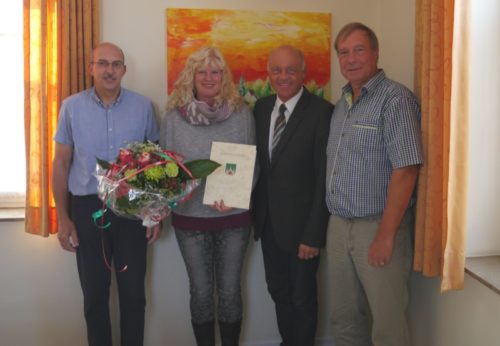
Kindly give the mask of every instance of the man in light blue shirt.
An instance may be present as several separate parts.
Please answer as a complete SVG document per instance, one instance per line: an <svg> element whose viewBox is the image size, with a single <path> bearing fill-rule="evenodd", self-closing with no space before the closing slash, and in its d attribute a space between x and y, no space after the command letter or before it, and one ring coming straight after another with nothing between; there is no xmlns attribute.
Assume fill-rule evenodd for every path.
<svg viewBox="0 0 500 346"><path fill-rule="evenodd" d="M96 158L110 161L116 158L121 148L132 142L149 140L158 141L158 129L151 102L143 96L121 87L121 81L126 71L122 49L111 43L102 43L93 50L93 60L89 66L89 71L94 80L94 87L64 99L60 110L58 127L54 139L56 143L53 170L53 189L58 221L58 238L62 248L76 253L78 270L84 298L84 309L89 345L112 345L109 309L109 288L111 280L111 260L115 266L119 294L121 345L142 345L144 332L146 253L147 245L157 239L160 228L145 229L138 220L125 219L108 212L104 224L109 222L111 226L104 231L94 224L91 215L102 207L102 203L97 196Z"/></svg>
<svg viewBox="0 0 500 346"><path fill-rule="evenodd" d="M423 162L420 135L420 109L415 96L404 86L387 78L383 70L378 68L378 40L373 31L360 23L351 23L342 28L337 37L335 45L342 74L348 81L333 113L327 150L326 202L331 215L329 221L327 241L332 282L334 286L332 298L333 308L333 330L336 346L360 346L364 345L405 346L410 344L406 312L408 301L407 287L413 253L412 242L414 193L419 167ZM370 333L369 314L373 323Z"/></svg>

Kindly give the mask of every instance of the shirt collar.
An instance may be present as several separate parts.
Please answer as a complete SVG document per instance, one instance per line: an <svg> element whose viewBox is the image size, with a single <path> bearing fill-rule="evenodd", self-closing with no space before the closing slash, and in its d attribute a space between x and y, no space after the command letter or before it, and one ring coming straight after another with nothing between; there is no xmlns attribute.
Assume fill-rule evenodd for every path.
<svg viewBox="0 0 500 346"><path fill-rule="evenodd" d="M377 73L367 82L363 86L361 89L361 96L374 90L382 81L386 79L385 73L383 69L379 69ZM348 103L349 107L352 106L352 88L349 82L342 89L343 96L347 103Z"/></svg>
<svg viewBox="0 0 500 346"><path fill-rule="evenodd" d="M100 106L104 108L106 108L104 104L101 100L97 94L95 90L95 86L90 89L90 96L94 102L95 102ZM125 94L125 89L122 87L121 86L120 92L117 98L110 107L112 107L120 103L123 97L124 92Z"/></svg>
<svg viewBox="0 0 500 346"><path fill-rule="evenodd" d="M281 101L277 95L275 106L275 109L279 109L280 105L284 103L287 109L288 114L291 114L303 93L303 87L301 87L298 93L291 98L287 101L285 102Z"/></svg>

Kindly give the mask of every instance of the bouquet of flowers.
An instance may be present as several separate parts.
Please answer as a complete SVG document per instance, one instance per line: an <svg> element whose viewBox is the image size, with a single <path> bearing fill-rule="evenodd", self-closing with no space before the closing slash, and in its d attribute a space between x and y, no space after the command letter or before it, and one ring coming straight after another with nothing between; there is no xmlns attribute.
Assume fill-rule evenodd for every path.
<svg viewBox="0 0 500 346"><path fill-rule="evenodd" d="M113 162L97 159L98 196L103 202L103 209L98 215L102 215L106 205L118 215L130 218L137 218L143 220L143 226L150 227L158 223L168 215L169 211L175 208L180 203L188 199L190 194L200 183L200 179L210 175L220 164L210 160L196 160L183 163L183 158L180 154L166 150L162 150L158 144L147 141L143 143L135 142L130 144L125 148L121 148L117 159Z"/></svg>

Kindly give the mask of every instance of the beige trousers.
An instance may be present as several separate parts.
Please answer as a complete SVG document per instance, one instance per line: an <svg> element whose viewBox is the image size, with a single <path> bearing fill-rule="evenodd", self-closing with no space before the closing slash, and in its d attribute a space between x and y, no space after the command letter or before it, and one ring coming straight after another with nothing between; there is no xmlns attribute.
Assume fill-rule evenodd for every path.
<svg viewBox="0 0 500 346"><path fill-rule="evenodd" d="M331 215L329 221L327 237L327 258L332 290L332 320L335 346L410 346L410 338L407 320L408 292L408 281L411 269L413 253L413 229L414 221L413 210L408 210L403 219L395 237L393 253L389 264L379 269L368 264L368 251L372 241L378 229L379 222L381 217L347 219Z"/></svg>

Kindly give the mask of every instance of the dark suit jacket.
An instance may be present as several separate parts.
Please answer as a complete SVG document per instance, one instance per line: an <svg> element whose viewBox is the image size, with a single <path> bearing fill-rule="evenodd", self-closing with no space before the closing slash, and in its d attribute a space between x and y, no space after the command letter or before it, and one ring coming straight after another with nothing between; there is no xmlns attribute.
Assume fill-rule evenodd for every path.
<svg viewBox="0 0 500 346"><path fill-rule="evenodd" d="M300 243L314 247L323 247L325 243L328 214L325 198L326 150L333 105L328 102L310 93L305 88L303 93L291 115L273 155L272 163L269 157L269 134L271 114L276 100L276 94L258 100L255 105L254 112L256 120L257 154L260 167L260 174L254 193L255 240L259 239L266 222L271 222L277 243L280 248L293 254L297 252Z"/></svg>

